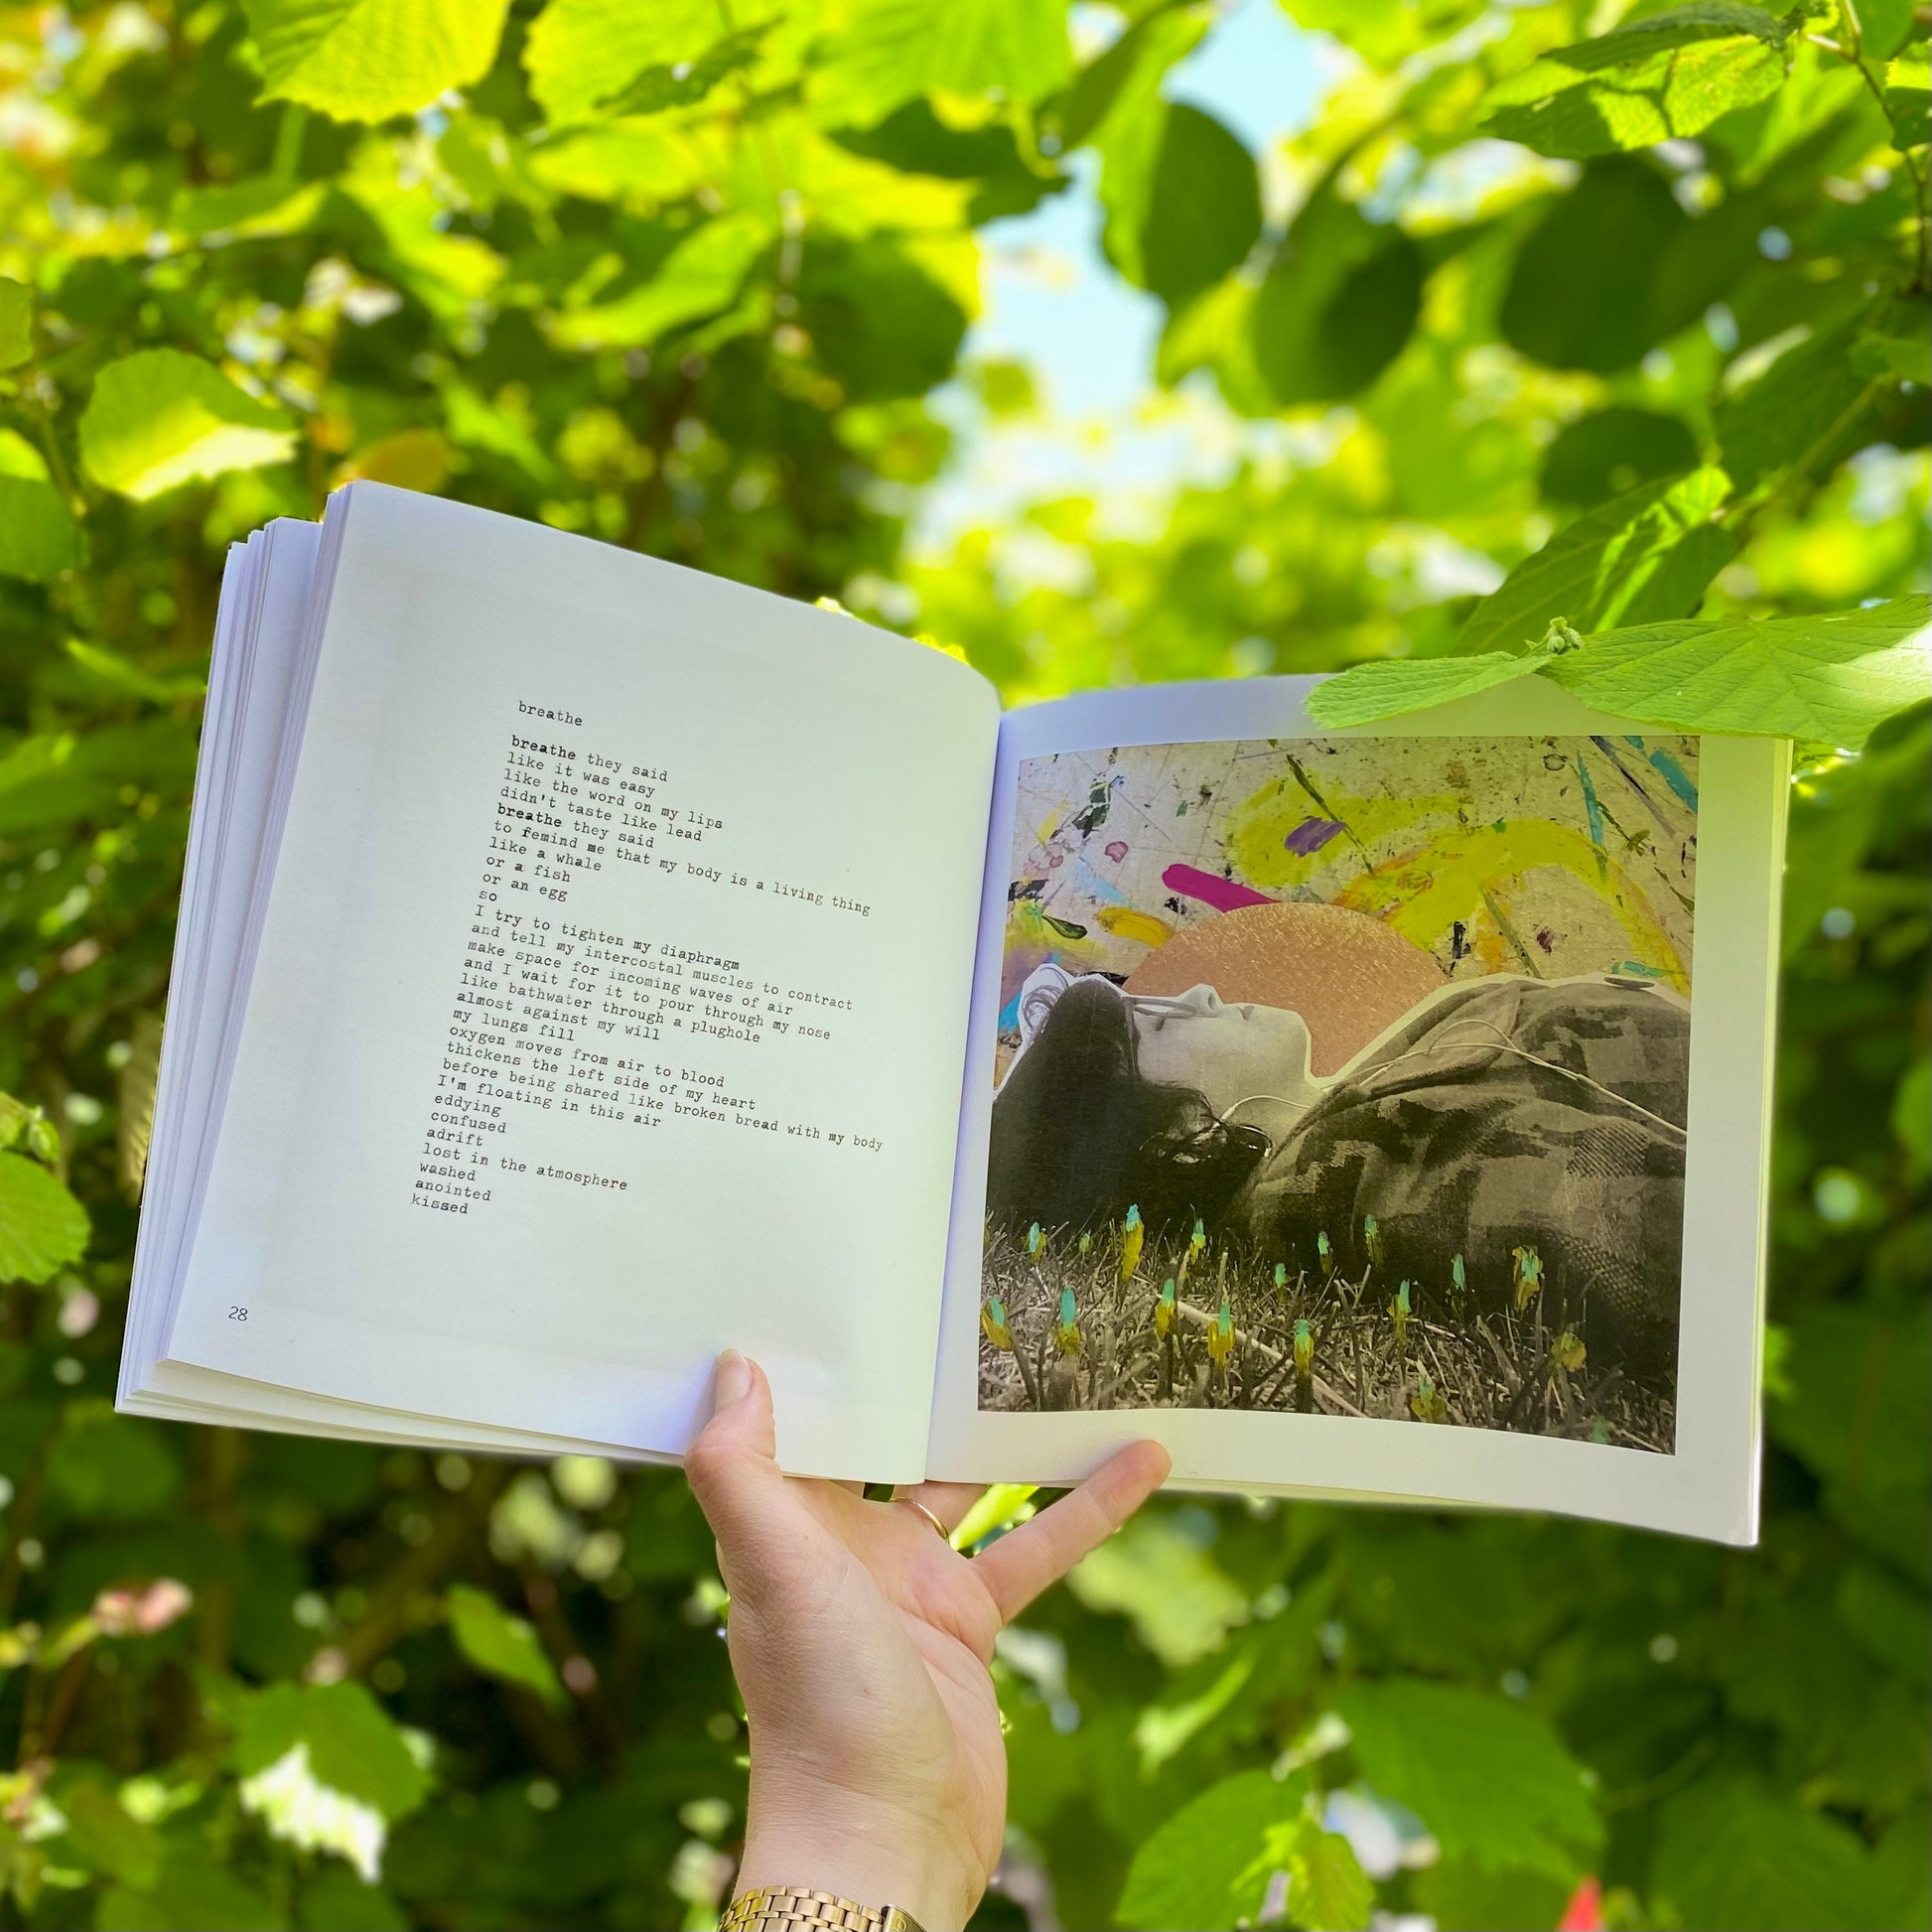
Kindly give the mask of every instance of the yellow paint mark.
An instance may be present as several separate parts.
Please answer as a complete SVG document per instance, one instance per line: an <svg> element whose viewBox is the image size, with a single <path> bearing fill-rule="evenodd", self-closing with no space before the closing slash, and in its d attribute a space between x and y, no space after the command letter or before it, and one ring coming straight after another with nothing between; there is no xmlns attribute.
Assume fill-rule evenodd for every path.
<svg viewBox="0 0 1932 1932"><path fill-rule="evenodd" d="M1454 818L1461 800L1452 792L1396 797L1364 797L1333 787L1323 778L1320 790L1331 812L1346 828L1313 854L1302 857L1285 849L1284 839L1305 821L1324 814L1292 774L1268 784L1232 810L1227 828L1226 853L1239 880L1261 891L1278 891L1303 886L1318 873L1330 870L1350 854L1411 832L1418 821L1434 817Z"/></svg>
<svg viewBox="0 0 1932 1932"><path fill-rule="evenodd" d="M1101 927L1114 936L1158 947L1172 937L1174 929L1171 923L1152 914L1127 906L1106 906L1096 911L1095 918Z"/></svg>
<svg viewBox="0 0 1932 1932"><path fill-rule="evenodd" d="M1495 913L1510 917L1512 891L1527 876L1548 865L1570 872L1615 916L1629 940L1629 959L1654 968L1680 992L1689 990L1689 972L1668 930L1632 878L1585 835L1545 819L1523 818L1473 828L1455 821L1466 801L1455 792L1365 798L1321 780L1322 795L1332 815L1347 828L1306 858L1286 850L1284 839L1320 809L1291 773L1262 787L1230 813L1225 851L1237 878L1261 891L1290 891L1353 859L1400 844L1398 853L1360 874L1333 896L1332 902L1376 915L1428 950L1436 950L1458 919L1465 925L1477 962L1485 972L1535 968L1508 942ZM1433 819L1450 822L1417 841L1416 826Z"/></svg>
<svg viewBox="0 0 1932 1932"><path fill-rule="evenodd" d="M1541 868L1552 865L1573 874L1611 911L1624 931L1632 960L1654 969L1679 991L1689 991L1689 972L1667 930L1631 878L1584 835L1544 819L1518 819L1478 828L1450 827L1354 879L1337 895L1334 902L1378 916L1421 945L1433 951L1456 920L1476 929L1479 955L1486 970L1508 949L1484 906L1484 889L1506 908L1511 887Z"/></svg>

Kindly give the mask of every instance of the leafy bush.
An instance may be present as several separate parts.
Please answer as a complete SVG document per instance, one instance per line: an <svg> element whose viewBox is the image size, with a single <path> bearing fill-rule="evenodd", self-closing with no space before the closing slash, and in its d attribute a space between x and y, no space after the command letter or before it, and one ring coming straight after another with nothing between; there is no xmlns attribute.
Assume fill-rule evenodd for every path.
<svg viewBox="0 0 1932 1932"><path fill-rule="evenodd" d="M1017 1925L1049 1885L1063 1924L1362 1926L1372 1907L1429 1912L1444 1927L1551 1926L1565 1909L1659 1927L1906 1926L1927 1920L1927 796L1920 607L1815 622L1925 590L1926 40L1907 0L1817 0L1779 18L1750 6L1287 2L1341 49L1324 112L1270 168L1163 81L1214 24L1203 3L1082 11L1077 53L1057 0L603 5L594 0L157 0L0 17L0 1918L37 1927L707 1925L743 1819L743 1747L708 1535L676 1478L571 1457L544 1469L139 1423L110 1412L208 640L225 542L358 475L441 491L937 633L1022 697L1099 681L1368 664L1374 707L1416 702L1412 681L1588 671L1684 725L1775 728L1864 755L1813 758L1793 793L1763 1548L1739 1554L1574 1524L1173 1499L1107 1545L1002 1648L1014 1773L1009 1878L981 1919ZM988 415L1029 406L1023 371L960 362L977 300L977 228L1067 191L1093 158L1113 268L1165 306L1158 371L1181 416L1209 389L1246 429L1231 473L1177 489L1146 528L1076 498L911 558L904 517L950 447L928 392L960 372Z"/></svg>

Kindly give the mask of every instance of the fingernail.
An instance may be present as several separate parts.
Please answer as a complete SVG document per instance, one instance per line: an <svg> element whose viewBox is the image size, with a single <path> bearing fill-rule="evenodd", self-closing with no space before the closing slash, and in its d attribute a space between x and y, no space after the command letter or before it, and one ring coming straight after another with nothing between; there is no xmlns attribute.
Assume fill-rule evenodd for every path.
<svg viewBox="0 0 1932 1932"><path fill-rule="evenodd" d="M716 1364L714 1384L714 1406L720 1409L736 1404L750 1393L752 1386L752 1368L747 1358L736 1349L726 1348L719 1356Z"/></svg>

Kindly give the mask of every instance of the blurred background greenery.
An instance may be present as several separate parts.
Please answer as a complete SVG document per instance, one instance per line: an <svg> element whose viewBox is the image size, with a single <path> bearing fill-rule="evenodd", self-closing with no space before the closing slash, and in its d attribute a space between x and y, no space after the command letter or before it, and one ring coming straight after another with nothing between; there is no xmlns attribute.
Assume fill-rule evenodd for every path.
<svg viewBox="0 0 1932 1932"><path fill-rule="evenodd" d="M1063 9L1060 0L130 0L0 8L0 1925L251 1928L709 1926L730 1882L745 1777L710 1539L676 1476L581 1458L523 1467L116 1419L110 1410L210 630L224 545L272 515L314 516L341 480L371 477L552 522L959 645L1016 700L1103 682L1317 669L1450 648L1510 571L1567 540L1561 614L1587 628L1665 617L1804 615L1926 588L1925 15L1904 0L1815 0L1781 19L1747 6L1457 0L1147 0ZM1761 1548L1725 1551L1579 1524L1174 1498L1151 1509L1007 1636L996 1671L1012 1727L1012 1836L980 1925L1898 1927L1928 1923L1928 726L1921 704L1850 758L1820 748L1793 787ZM1720 467L1691 517L1676 483Z"/></svg>

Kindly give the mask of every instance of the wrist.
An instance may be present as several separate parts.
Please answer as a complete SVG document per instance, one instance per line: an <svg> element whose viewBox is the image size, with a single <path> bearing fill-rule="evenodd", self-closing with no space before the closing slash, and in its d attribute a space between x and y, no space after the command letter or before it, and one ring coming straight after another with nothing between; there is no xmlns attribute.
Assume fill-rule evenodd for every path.
<svg viewBox="0 0 1932 1932"><path fill-rule="evenodd" d="M758 1792L755 1777L744 1850L735 1885L736 1892L763 1886L797 1886L834 1893L869 1907L897 1905L930 1932L959 1932L978 1904L987 1877L978 1863L930 1819L876 1800L861 1800L825 1785L782 1795Z"/></svg>

